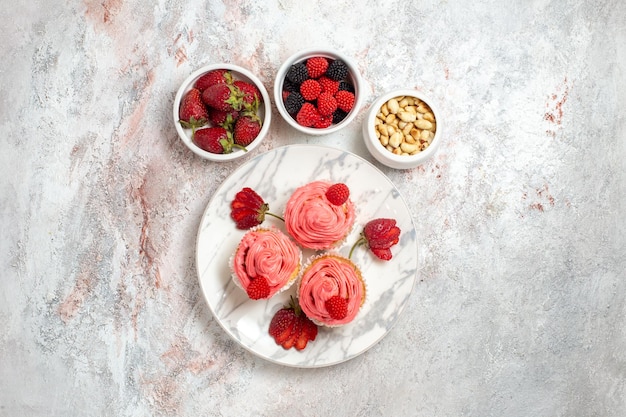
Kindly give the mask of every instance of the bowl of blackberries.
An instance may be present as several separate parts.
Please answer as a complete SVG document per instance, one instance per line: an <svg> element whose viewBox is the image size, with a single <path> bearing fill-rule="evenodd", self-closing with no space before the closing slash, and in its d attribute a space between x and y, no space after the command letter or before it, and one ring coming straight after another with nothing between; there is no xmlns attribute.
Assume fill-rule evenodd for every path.
<svg viewBox="0 0 626 417"><path fill-rule="evenodd" d="M288 124L299 131L312 135L323 135L335 132L347 126L356 116L362 104L364 93L363 82L357 66L352 59L339 51L323 49L307 49L294 54L283 63L276 74L274 89L274 100L279 113Z"/></svg>

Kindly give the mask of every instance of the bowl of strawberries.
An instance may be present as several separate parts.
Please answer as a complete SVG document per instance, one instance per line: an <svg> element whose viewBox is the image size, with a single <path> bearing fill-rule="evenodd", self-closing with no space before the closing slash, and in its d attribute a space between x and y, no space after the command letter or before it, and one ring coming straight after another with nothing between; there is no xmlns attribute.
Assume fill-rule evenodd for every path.
<svg viewBox="0 0 626 417"><path fill-rule="evenodd" d="M233 64L221 63L206 66L194 71L181 85L176 94L173 106L173 115L177 133L186 146L198 156L214 161L231 161L246 155L260 144L269 130L271 116L270 97L262 82L249 70Z"/></svg>
<svg viewBox="0 0 626 417"><path fill-rule="evenodd" d="M310 135L326 135L337 131L348 125L356 116L361 106L365 93L362 79L357 66L349 57L338 51L326 49L307 49L294 54L283 63L277 73L274 86L274 98L277 109L285 121L297 130Z"/></svg>

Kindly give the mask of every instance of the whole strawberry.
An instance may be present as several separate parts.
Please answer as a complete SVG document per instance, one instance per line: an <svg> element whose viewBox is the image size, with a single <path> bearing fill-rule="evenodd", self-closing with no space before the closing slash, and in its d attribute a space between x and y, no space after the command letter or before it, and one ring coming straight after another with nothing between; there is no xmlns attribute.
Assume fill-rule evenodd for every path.
<svg viewBox="0 0 626 417"><path fill-rule="evenodd" d="M268 332L274 339L276 343L285 349L289 349L293 347L298 350L303 350L307 345L309 341L315 341L318 332L318 328L302 311L299 305L292 296L289 304L284 306L279 310L275 314L270 322Z"/></svg>
<svg viewBox="0 0 626 417"><path fill-rule="evenodd" d="M234 148L239 148L246 149L241 146L234 144L231 133L222 127L216 126L214 127L209 127L196 130L195 131L192 136L193 142L202 149L208 152L216 154L224 154L231 153Z"/></svg>
<svg viewBox="0 0 626 417"><path fill-rule="evenodd" d="M245 187L235 194L235 196L231 203L231 211L230 216L235 222L238 229L246 230L261 224L265 219L265 215L269 215L277 218L283 220L281 217L269 212L269 206L258 193L249 187Z"/></svg>
<svg viewBox="0 0 626 417"><path fill-rule="evenodd" d="M227 111L229 112L219 110L212 108L208 108L208 117L210 122L215 126L220 126L230 131L233 129L235 122L239 116L239 112L235 110Z"/></svg>
<svg viewBox="0 0 626 417"><path fill-rule="evenodd" d="M250 113L246 112L237 119L234 126L233 137L235 143L241 146L248 146L260 133L262 125L260 118L254 113Z"/></svg>
<svg viewBox="0 0 626 417"><path fill-rule="evenodd" d="M387 261L393 258L390 248L398 243L401 231L396 224L396 220L387 218L379 218L370 221L366 224L360 237L351 249L349 257L351 257L354 248L362 244L366 244L374 255L380 259Z"/></svg>
<svg viewBox="0 0 626 417"><path fill-rule="evenodd" d="M201 93L202 92L209 87L216 84L227 83L232 83L233 81L232 75L229 70L223 69L215 69L217 70L212 70L204 74L195 82L194 87L198 89Z"/></svg>
<svg viewBox="0 0 626 417"><path fill-rule="evenodd" d="M249 111L256 112L260 103L264 102L263 101L261 94L259 90L255 85L245 81L238 80L232 83L239 89L242 94L242 105Z"/></svg>
<svg viewBox="0 0 626 417"><path fill-rule="evenodd" d="M201 94L199 90L195 88L191 88L182 98L179 110L179 121L183 127L193 129L205 125L208 120L208 112L201 98Z"/></svg>
<svg viewBox="0 0 626 417"><path fill-rule="evenodd" d="M227 112L241 110L242 106L243 93L233 85L225 83L219 83L206 88L202 93L202 101L208 106L215 109Z"/></svg>

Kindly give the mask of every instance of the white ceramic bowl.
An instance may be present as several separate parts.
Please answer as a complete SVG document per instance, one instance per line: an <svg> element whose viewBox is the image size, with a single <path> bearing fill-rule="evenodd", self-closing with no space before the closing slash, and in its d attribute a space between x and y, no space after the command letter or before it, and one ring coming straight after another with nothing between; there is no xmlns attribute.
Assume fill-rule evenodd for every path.
<svg viewBox="0 0 626 417"><path fill-rule="evenodd" d="M289 57L280 67L276 75L274 85L274 100L277 108L281 116L294 128L301 132L311 135L326 135L337 131L347 126L357 115L363 101L365 94L365 88L358 67L351 58L338 51L327 49L308 49L299 52ZM349 72L348 79L354 87L355 91L355 101L352 109L340 123L334 124L327 128L320 128L306 127L299 124L287 111L284 105L282 95L284 81L287 73L292 65L317 56L325 57L331 59L340 59L347 65Z"/></svg>
<svg viewBox="0 0 626 417"><path fill-rule="evenodd" d="M397 169L408 169L416 167L430 158L436 151L441 141L443 124L441 119L441 115L435 103L421 92L410 89L400 89L386 93L379 97L373 102L368 110L362 126L363 136L365 144L368 150L375 159L386 166ZM407 96L418 98L426 104L427 104L433 114L436 121L434 135L429 145L424 150L412 155L396 155L386 148L380 141L376 134L375 120L383 105L393 98Z"/></svg>
<svg viewBox="0 0 626 417"><path fill-rule="evenodd" d="M187 77L178 90L173 105L173 118L177 133L186 146L197 155L206 159L219 162L230 161L240 158L249 154L263 141L269 130L271 119L271 106L270 97L262 82L253 74L248 70L236 65L225 63L219 63L205 66L197 70ZM263 101L259 106L258 114L262 121L262 127L260 132L256 139L246 147L247 151L239 149L233 149L232 153L224 154L216 154L205 151L196 145L192 140L192 133L191 129L184 129L179 121L179 109L182 98L193 86L197 79L208 72L217 69L225 69L231 71L233 78L253 83L257 87L261 94Z"/></svg>

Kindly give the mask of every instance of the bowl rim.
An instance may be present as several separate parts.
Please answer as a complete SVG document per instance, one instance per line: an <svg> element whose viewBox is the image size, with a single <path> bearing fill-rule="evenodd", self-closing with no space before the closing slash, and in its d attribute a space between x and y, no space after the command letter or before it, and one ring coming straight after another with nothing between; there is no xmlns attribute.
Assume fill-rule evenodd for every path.
<svg viewBox="0 0 626 417"><path fill-rule="evenodd" d="M229 63L217 63L203 66L194 71L181 83L174 100L173 105L173 118L178 136L189 149L197 155L206 159L219 162L230 161L249 155L263 140L269 131L271 119L271 103L269 93L259 78L247 69L238 65ZM187 133L188 129L184 129L179 122L179 111L180 103L184 94L191 89L191 87L198 78L208 72L217 69L224 69L238 73L239 78L247 79L255 84L259 90L263 99L262 108L263 118L262 116L263 124L258 136L251 144L246 147L247 151L237 149L228 154L216 154L208 152L198 147Z"/></svg>
<svg viewBox="0 0 626 417"><path fill-rule="evenodd" d="M443 124L441 120L441 114L437 103L431 99L428 95L418 90L409 88L401 88L389 91L377 97L371 104L364 121L364 138L368 149L373 156L380 162L390 167L398 169L411 168L418 166L433 156L437 149L441 141ZM435 118L437 126L433 139L428 147L423 151L417 154L409 156L405 155L396 155L390 152L381 144L376 135L374 122L379 108L386 102L392 98L401 96L410 96L415 97L425 102L430 108Z"/></svg>
<svg viewBox="0 0 626 417"><path fill-rule="evenodd" d="M364 100L365 92L364 84L362 76L356 63L352 58L335 49L329 48L308 48L299 51L289 56L278 69L274 82L274 100L277 110L285 121L294 128L310 135L318 136L330 134L338 131L342 129L352 122L358 113ZM341 122L328 128L321 128L321 129L302 126L285 110L282 98L282 88L287 71L293 64L314 56L321 56L334 59L340 59L346 63L349 68L351 77L355 88L355 102L353 108Z"/></svg>

